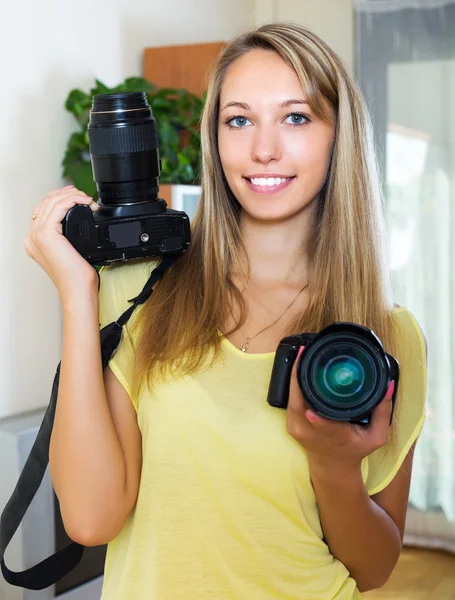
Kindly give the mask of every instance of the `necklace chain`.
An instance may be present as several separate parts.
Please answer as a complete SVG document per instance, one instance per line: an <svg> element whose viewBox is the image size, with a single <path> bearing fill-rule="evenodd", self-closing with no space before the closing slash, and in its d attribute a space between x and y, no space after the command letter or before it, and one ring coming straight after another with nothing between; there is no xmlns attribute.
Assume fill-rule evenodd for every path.
<svg viewBox="0 0 455 600"><path fill-rule="evenodd" d="M245 339L245 341L239 348L242 352L246 353L249 347L249 343L259 335L274 326L286 313L292 306L303 291L309 286L308 282L297 294L291 302L279 316L272 323L268 325L252 336L246 336L240 329L238 329L241 334ZM229 306L232 317L235 319L231 306L230 308Z"/></svg>

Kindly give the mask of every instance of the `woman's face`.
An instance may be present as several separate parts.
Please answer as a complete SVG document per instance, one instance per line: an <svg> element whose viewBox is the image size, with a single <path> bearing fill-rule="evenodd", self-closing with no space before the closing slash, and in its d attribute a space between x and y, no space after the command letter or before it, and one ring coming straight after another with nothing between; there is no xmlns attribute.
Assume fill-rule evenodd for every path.
<svg viewBox="0 0 455 600"><path fill-rule="evenodd" d="M256 49L244 55L231 65L226 74L221 90L218 147L223 168L230 188L244 210L252 217L260 220L277 221L288 219L299 213L310 204L320 191L326 178L334 137L334 118L330 123L317 118L305 102L305 95L295 71L286 64L276 52Z"/></svg>

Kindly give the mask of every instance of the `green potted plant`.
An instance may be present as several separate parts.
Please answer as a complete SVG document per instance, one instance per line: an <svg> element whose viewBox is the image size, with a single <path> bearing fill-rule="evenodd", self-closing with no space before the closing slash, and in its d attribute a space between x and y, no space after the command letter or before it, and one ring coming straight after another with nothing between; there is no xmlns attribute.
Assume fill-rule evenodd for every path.
<svg viewBox="0 0 455 600"><path fill-rule="evenodd" d="M87 93L79 89L71 90L65 102L65 108L73 114L79 126L79 130L70 135L62 163L64 179L89 195L96 199L96 186L93 180L89 151L88 135L87 130L93 95L126 92L145 91L157 123L157 130L162 168L160 179L160 196L170 201L169 188L166 184L189 186L198 186L200 179L199 167L200 157L200 138L199 123L205 97L199 97L184 89L158 88L152 83L140 77L131 77L113 88L109 88L99 80L95 80L95 86Z"/></svg>

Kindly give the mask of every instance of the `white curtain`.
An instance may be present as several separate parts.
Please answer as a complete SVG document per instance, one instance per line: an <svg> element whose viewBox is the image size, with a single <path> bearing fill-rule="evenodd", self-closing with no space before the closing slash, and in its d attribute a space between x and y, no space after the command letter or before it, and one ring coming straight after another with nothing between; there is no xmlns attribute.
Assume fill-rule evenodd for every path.
<svg viewBox="0 0 455 600"><path fill-rule="evenodd" d="M389 233L389 256L393 274L395 301L413 312L425 331L429 349L428 372L427 421L418 444L415 458L405 543L455 551L455 191L455 0L356 0L357 18L357 75L372 114L384 186Z"/></svg>

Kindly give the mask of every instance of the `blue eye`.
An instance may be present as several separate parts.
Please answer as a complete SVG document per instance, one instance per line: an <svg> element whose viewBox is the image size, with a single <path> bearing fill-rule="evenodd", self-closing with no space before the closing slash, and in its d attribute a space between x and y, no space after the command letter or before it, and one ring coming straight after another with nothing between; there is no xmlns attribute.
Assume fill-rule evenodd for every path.
<svg viewBox="0 0 455 600"><path fill-rule="evenodd" d="M287 118L287 119L291 119L291 123L289 124L297 126L304 125L307 121L308 123L308 118L304 115L300 113L291 113Z"/></svg>
<svg viewBox="0 0 455 600"><path fill-rule="evenodd" d="M248 120L246 117L238 116L234 117L233 117L227 121L227 123L230 127L239 128L243 128ZM236 126L232 123L234 123L237 122Z"/></svg>

